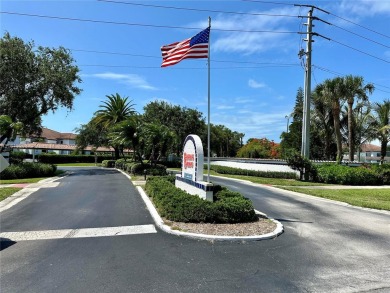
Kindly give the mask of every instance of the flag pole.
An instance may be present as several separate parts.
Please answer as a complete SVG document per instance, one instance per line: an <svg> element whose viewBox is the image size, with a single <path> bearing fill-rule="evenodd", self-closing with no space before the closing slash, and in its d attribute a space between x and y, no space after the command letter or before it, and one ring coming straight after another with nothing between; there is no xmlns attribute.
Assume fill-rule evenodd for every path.
<svg viewBox="0 0 390 293"><path fill-rule="evenodd" d="M209 32L209 38L208 43L209 41L208 48L208 131L207 136L208 142L207 140L208 158L208 171L207 182L210 182L210 45L211 25L211 17L208 18L210 31Z"/></svg>

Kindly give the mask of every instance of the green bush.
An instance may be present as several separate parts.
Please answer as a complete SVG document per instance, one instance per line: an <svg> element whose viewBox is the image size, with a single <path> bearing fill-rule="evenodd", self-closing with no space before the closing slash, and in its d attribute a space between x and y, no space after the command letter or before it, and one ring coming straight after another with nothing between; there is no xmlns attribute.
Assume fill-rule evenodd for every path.
<svg viewBox="0 0 390 293"><path fill-rule="evenodd" d="M111 168L115 167L115 162L117 161L113 160L103 160L101 164L102 164L102 167Z"/></svg>
<svg viewBox="0 0 390 293"><path fill-rule="evenodd" d="M151 175L157 176L158 175L167 175L166 166L158 164L154 165L148 164L139 163L135 163L131 166L131 170L130 173L133 174L138 175L142 175L144 174L144 170L146 170L146 174Z"/></svg>
<svg viewBox="0 0 390 293"><path fill-rule="evenodd" d="M243 169L224 166L214 165L210 164L210 169L218 173L223 174L238 175L249 176L260 177L271 178L292 179L297 179L297 174L294 172L281 172L263 171L249 170Z"/></svg>
<svg viewBox="0 0 390 293"><path fill-rule="evenodd" d="M1 172L1 179L19 179L28 178L47 177L54 176L57 169L55 165L49 164L37 163L33 163L23 162L25 163L20 163L16 165L11 165Z"/></svg>
<svg viewBox="0 0 390 293"><path fill-rule="evenodd" d="M382 184L383 180L379 172L374 170L370 168L363 167L352 167L340 165L332 164L325 164L317 166L318 177L318 181L331 184L354 185L375 185Z"/></svg>
<svg viewBox="0 0 390 293"><path fill-rule="evenodd" d="M155 205L159 211L161 216L173 221L188 222L221 223L234 223L254 221L257 219L252 203L248 199L244 198L241 194L222 189L215 195L216 201L212 202L206 201L197 196L191 195L182 190L175 187L172 183L172 176L167 176L163 177L152 177L148 178L145 188L148 195L152 198Z"/></svg>
<svg viewBox="0 0 390 293"><path fill-rule="evenodd" d="M19 151L12 151L11 153L10 151L9 162L11 164L17 164L22 163L25 158L27 157L27 154L23 152Z"/></svg>

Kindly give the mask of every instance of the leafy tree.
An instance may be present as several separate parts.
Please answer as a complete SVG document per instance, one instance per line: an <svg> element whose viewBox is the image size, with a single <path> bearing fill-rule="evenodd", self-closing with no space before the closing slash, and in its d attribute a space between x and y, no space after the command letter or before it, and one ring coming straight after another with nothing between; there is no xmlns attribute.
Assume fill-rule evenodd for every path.
<svg viewBox="0 0 390 293"><path fill-rule="evenodd" d="M232 157L236 156L238 149L243 146L242 140L245 134L233 131L223 125L218 125L210 124L210 131L211 132L210 139L210 144L211 152L215 154L219 157L223 157L225 156Z"/></svg>
<svg viewBox="0 0 390 293"><path fill-rule="evenodd" d="M248 158L268 158L273 159L280 158L280 148L278 144L265 138L259 139L254 138L249 140L247 144L240 148L237 153L237 157Z"/></svg>
<svg viewBox="0 0 390 293"><path fill-rule="evenodd" d="M0 134L4 134L0 136L0 144L5 138L5 140L1 147L0 148L0 153L3 152L7 144L9 139L13 140L17 137L15 136L20 133L23 128L23 124L20 122L13 122L11 118L12 117L10 117L6 115L0 115Z"/></svg>
<svg viewBox="0 0 390 293"><path fill-rule="evenodd" d="M349 160L352 161L354 160L355 147L354 138L355 130L353 105L354 103L355 97L363 102L368 100L367 92L371 94L374 90L374 85L370 83L365 85L363 77L357 76L348 75L343 78L342 89L344 97L347 102L348 106L348 138L349 156Z"/></svg>
<svg viewBox="0 0 390 293"><path fill-rule="evenodd" d="M78 150L82 150L91 144L93 150L95 154L95 163L97 159L96 149L100 147L108 145L108 139L107 134L108 136L107 130L102 127L101 126L90 121L89 123L81 125L79 128L76 128L76 131L78 134L76 138L76 143Z"/></svg>
<svg viewBox="0 0 390 293"><path fill-rule="evenodd" d="M380 103L375 103L374 108L375 116L375 120L372 125L376 134L376 138L378 138L381 143L381 163L383 163L386 155L387 145L390 139L390 100L388 99Z"/></svg>
<svg viewBox="0 0 390 293"><path fill-rule="evenodd" d="M207 142L207 133L205 119L202 114L202 113L197 110L170 104L164 101L152 101L144 107L143 121L147 123L160 124L167 127L177 135L177 142L173 150L178 154L182 151L182 145L187 135L192 134L197 134L202 138L203 142Z"/></svg>
<svg viewBox="0 0 390 293"><path fill-rule="evenodd" d="M68 50L62 47L57 49L39 46L37 49L32 41L26 43L21 39L17 37L12 37L8 32L0 40L0 115L7 115L15 122L21 122L24 126L25 134L40 133L41 129L41 116L46 114L51 111L55 112L60 107L64 107L71 110L73 106L73 102L76 95L80 94L81 90L75 85L81 82L79 75L79 68L73 64L74 60ZM6 132L8 140L11 134Z"/></svg>

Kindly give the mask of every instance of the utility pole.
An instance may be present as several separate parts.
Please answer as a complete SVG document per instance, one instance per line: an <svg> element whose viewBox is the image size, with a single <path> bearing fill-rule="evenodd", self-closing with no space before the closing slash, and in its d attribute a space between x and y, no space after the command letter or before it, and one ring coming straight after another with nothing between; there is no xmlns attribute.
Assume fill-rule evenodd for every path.
<svg viewBox="0 0 390 293"><path fill-rule="evenodd" d="M310 149L310 107L311 85L311 65L312 55L311 57L312 51L312 19L313 7L311 7L308 13L307 19L307 23L304 25L307 25L307 38L303 40L307 42L306 47L306 51L304 54L306 57L305 69L304 88L303 118L302 141L301 151L301 155L305 158L309 159Z"/></svg>

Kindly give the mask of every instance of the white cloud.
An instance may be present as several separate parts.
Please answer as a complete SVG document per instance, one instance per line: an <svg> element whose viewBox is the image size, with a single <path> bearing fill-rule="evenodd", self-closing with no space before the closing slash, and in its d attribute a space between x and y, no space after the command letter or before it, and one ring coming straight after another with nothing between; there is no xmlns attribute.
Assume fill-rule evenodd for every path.
<svg viewBox="0 0 390 293"><path fill-rule="evenodd" d="M128 85L132 87L137 88L148 90L156 90L156 88L150 85L143 77L136 74L121 74L109 72L105 72L107 73L101 73L89 75L98 78L117 81L124 84Z"/></svg>
<svg viewBox="0 0 390 293"><path fill-rule="evenodd" d="M355 14L361 16L372 16L378 14L390 14L390 1L386 0L382 1L362 0L357 0L353 1L347 0L343 0L340 4L339 11L350 14Z"/></svg>
<svg viewBox="0 0 390 293"><path fill-rule="evenodd" d="M211 50L223 52L240 52L246 54L250 54L273 50L286 50L286 48L292 48L296 49L296 42L291 43L291 36L295 36L294 34L276 33L273 32L291 31L289 24L296 22L296 18L259 15L235 15L231 16L221 15L212 20L212 26L215 30L216 35L213 33L212 40ZM298 15L300 8L279 8L263 11L250 11L253 14L290 15ZM203 23L190 24L187 26L204 26L207 24ZM230 32L218 32L218 29L225 30L233 30ZM257 32L246 32L248 31L259 31ZM270 31L273 33L267 32L263 31Z"/></svg>
<svg viewBox="0 0 390 293"><path fill-rule="evenodd" d="M219 105L216 107L218 110L223 110L232 109L236 108L234 106L226 105Z"/></svg>
<svg viewBox="0 0 390 293"><path fill-rule="evenodd" d="M266 84L261 82L258 82L252 79L249 79L248 84L249 87L257 89L258 88L262 88L266 87Z"/></svg>

